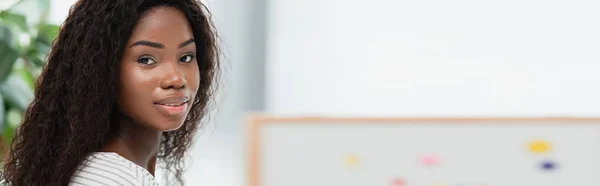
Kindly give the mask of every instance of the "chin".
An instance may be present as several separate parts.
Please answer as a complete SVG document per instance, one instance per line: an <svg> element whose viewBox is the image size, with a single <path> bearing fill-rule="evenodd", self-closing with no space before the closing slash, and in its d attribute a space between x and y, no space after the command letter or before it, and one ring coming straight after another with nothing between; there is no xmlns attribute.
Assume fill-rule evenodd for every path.
<svg viewBox="0 0 600 186"><path fill-rule="evenodd" d="M167 132L177 130L183 126L184 122L178 122L174 123L170 122L166 122L158 125L155 125L157 130L163 132Z"/></svg>

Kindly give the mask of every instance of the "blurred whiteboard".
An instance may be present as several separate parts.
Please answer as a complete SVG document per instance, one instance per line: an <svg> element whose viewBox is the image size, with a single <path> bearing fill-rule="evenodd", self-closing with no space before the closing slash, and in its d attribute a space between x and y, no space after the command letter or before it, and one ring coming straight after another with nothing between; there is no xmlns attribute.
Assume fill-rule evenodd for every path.
<svg viewBox="0 0 600 186"><path fill-rule="evenodd" d="M251 125L249 185L256 186L460 186L600 186L600 123L600 119L590 118L276 118L261 117L252 119Z"/></svg>

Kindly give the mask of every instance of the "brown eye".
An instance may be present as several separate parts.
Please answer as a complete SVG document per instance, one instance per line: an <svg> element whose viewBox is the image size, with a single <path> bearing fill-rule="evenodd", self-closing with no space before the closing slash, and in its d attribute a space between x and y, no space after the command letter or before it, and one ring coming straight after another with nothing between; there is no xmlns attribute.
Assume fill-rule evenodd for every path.
<svg viewBox="0 0 600 186"><path fill-rule="evenodd" d="M156 61L149 57L141 57L136 61L139 63L146 65L150 65L156 63Z"/></svg>
<svg viewBox="0 0 600 186"><path fill-rule="evenodd" d="M194 57L193 55L186 55L182 57L179 59L179 61L184 63L188 63L192 61Z"/></svg>

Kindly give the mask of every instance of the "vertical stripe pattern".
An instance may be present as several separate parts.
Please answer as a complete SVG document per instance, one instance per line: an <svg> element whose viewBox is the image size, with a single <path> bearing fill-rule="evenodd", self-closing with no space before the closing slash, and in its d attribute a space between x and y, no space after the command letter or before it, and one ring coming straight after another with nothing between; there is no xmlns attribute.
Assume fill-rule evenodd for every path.
<svg viewBox="0 0 600 186"><path fill-rule="evenodd" d="M115 153L109 152L96 152L87 157L84 162L83 161L78 169L73 176L69 185L72 186L157 186L159 185L153 176L145 169L139 166Z"/></svg>

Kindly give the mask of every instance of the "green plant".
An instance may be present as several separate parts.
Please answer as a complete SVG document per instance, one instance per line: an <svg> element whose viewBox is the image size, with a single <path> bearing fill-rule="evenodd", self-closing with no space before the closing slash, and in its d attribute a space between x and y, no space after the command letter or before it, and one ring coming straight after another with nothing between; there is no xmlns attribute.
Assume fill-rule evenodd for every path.
<svg viewBox="0 0 600 186"><path fill-rule="evenodd" d="M58 25L49 24L47 19L49 6L49 0L17 0L16 4L4 9L0 9L0 127L1 131L0 136L0 150L3 154L10 145L13 137L16 126L21 122L22 114L33 98L33 92L36 80L40 73L46 57L51 48L52 42L57 36L58 30Z"/></svg>

